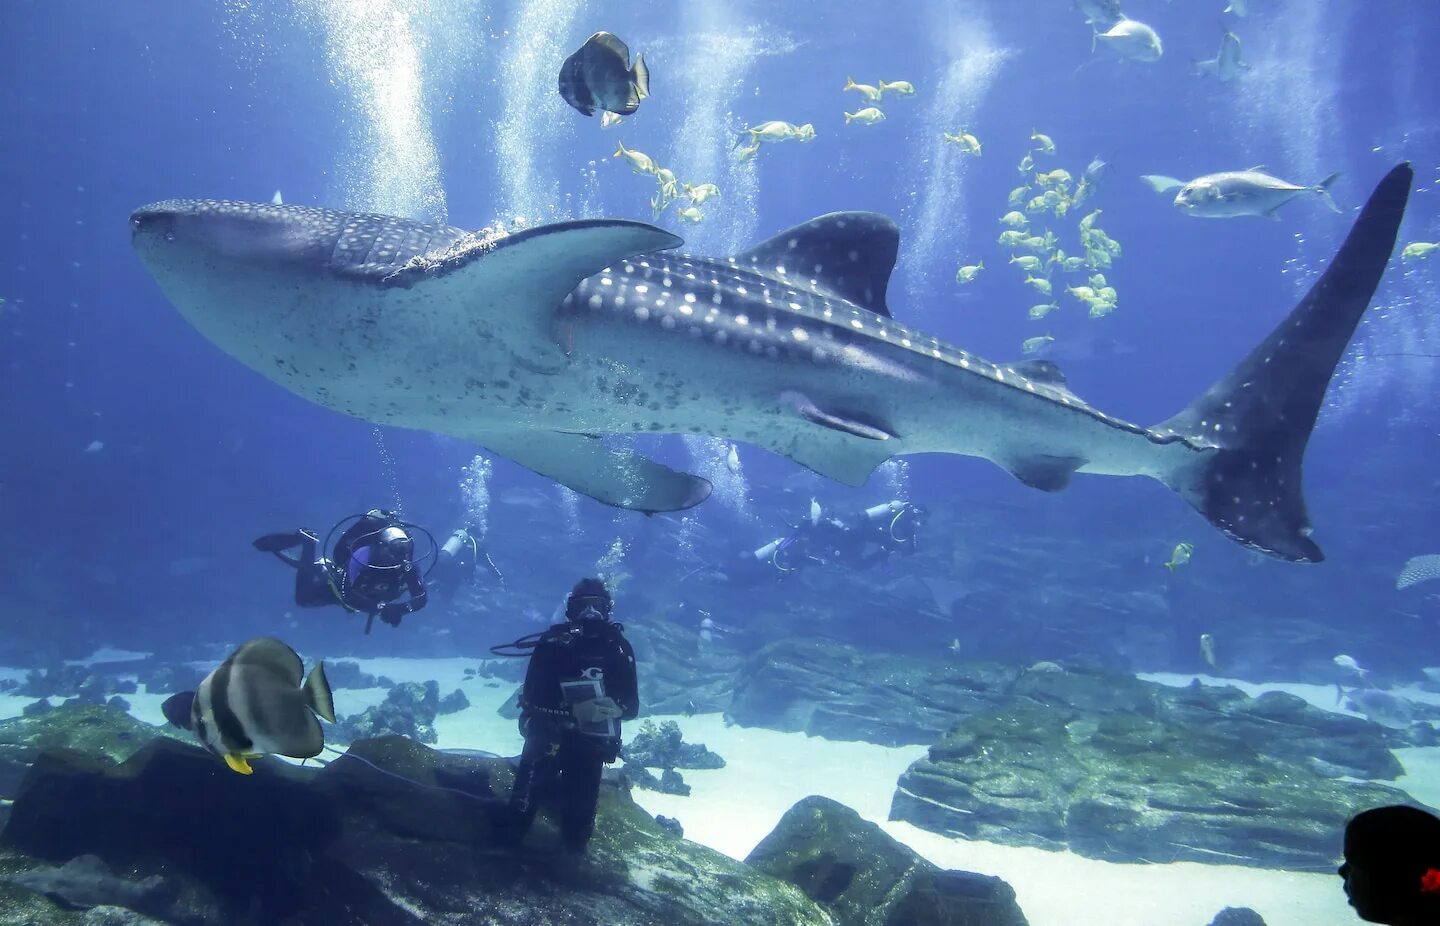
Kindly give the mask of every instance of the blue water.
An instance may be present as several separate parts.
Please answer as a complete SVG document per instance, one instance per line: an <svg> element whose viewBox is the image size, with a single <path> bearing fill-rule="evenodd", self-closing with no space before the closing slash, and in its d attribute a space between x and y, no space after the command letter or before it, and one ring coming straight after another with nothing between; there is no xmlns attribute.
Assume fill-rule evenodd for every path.
<svg viewBox="0 0 1440 926"><path fill-rule="evenodd" d="M742 446L744 482L726 477L723 446L660 442L663 457L717 477L717 496L687 516L646 518L563 496L550 482L495 458L485 540L507 581L503 594L487 585L366 638L353 617L292 608L289 573L249 548L253 536L303 525L321 529L372 505L395 506L442 537L466 518L463 469L483 449L423 433L372 426L310 404L251 372L200 337L166 301L130 251L127 216L139 204L171 197L231 198L381 210L477 228L495 220L613 216L648 220L653 184L610 157L618 141L723 192L699 227L661 219L701 253L725 253L829 210L876 209L899 221L903 245L888 299L896 317L998 361L1018 358L1022 339L1046 332L1074 390L1100 409L1145 424L1173 415L1261 339L1323 268L1373 184L1397 161L1412 160L1418 175L1401 242L1440 239L1440 69L1430 52L1440 34L1440 8L1403 1L1255 0L1250 18L1222 17L1223 2L1135 0L1128 11L1160 32L1166 55L1151 65L1091 52L1089 29L1065 1L890 4L370 2L104 4L13 0L3 6L0 184L0 436L0 658L21 665L108 645L154 651L278 632L296 645L361 652L468 652L537 627L523 602L544 614L619 539L626 543L620 610L689 620L699 609L781 636L797 603L829 610L824 632L878 647L931 649L956 637L971 654L1026 661L1082 655L1141 669L1199 671L1196 634L1210 631L1257 676L1323 678L1337 652L1404 678L1436 662L1437 605L1424 586L1397 594L1393 577L1407 557L1440 551L1435 525L1440 414L1434 402L1440 334L1435 262L1393 263L1329 397L1307 456L1306 497L1327 562L1313 567L1255 562L1155 482L1080 476L1063 494L1035 493L982 459L919 456L855 489L808 478L792 463ZM941 511L923 568L965 585L969 602L940 622L825 597L823 579L754 590L679 580L691 564L764 544L802 516L812 494L837 512L895 498L897 478L911 498ZM1032 129L1054 137L1059 153L1039 163L1078 174L1098 154L1113 165L1093 205L1124 252L1107 275L1121 297L1113 315L1092 321L1071 300L1043 323L1025 317L1036 301L994 239ZM1279 219L1191 220L1140 184L1139 174L1193 175L1257 165L1302 184L1342 171L1333 191L1343 217L1305 196L1281 210ZM553 90L558 61L598 28L618 33L651 63L652 94L635 117L608 131L564 106ZM751 167L733 162L732 129L772 118L815 124L815 142L766 146ZM840 91L846 77L913 81L915 97L885 101L882 125L845 126L859 98ZM1222 20L1239 35L1253 70L1231 85L1190 75L1190 59L1215 55ZM961 158L939 136L966 127L985 145L981 158ZM1193 561L1172 575L1160 567L1180 540L1195 544ZM920 557L877 570L877 584L920 571ZM988 270L966 287L953 282L957 266L983 259ZM498 502L517 490L542 500L540 508Z"/></svg>

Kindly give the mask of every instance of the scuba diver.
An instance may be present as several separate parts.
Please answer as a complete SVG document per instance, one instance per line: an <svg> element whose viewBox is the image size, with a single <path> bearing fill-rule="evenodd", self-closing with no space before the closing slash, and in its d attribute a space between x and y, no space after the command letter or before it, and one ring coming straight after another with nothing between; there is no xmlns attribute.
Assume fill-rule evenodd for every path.
<svg viewBox="0 0 1440 926"><path fill-rule="evenodd" d="M365 633L370 633L375 617L396 628L404 616L424 608L428 598L424 577L416 558L412 531L428 534L424 529L399 519L397 513L376 509L343 520L331 529L331 535L347 521L354 519L335 543L332 553L327 557L316 533L305 529L262 536L252 543L257 550L270 553L297 570L294 597L299 607L316 607L339 604L348 611L367 614ZM395 600L408 591L408 601ZM285 552L299 546L298 555Z"/></svg>
<svg viewBox="0 0 1440 926"><path fill-rule="evenodd" d="M634 654L620 624L611 620L613 601L603 580L585 577L575 584L565 601L566 622L517 641L510 646L520 651L500 655L518 655L533 650L519 699L519 726L525 740L505 814L498 821L502 839L517 845L532 824L540 800L553 792L560 802L562 845L567 852L583 854L592 833L603 766L618 759L621 745L621 721L635 718L640 707Z"/></svg>
<svg viewBox="0 0 1440 926"><path fill-rule="evenodd" d="M864 509L863 516L852 523L833 517L824 517L813 502L810 520L792 528L794 533L739 555L743 569L752 569L757 564L768 566L782 574L794 572L808 565L830 565L853 569L867 570L897 552L913 555L918 548L919 530L929 516L926 508L901 500L892 501Z"/></svg>
<svg viewBox="0 0 1440 926"><path fill-rule="evenodd" d="M488 570L503 586L504 578L475 535L465 526L454 531L438 549L436 563L426 578L429 588L443 597L450 597L457 593L461 586L472 584L479 564L483 562Z"/></svg>

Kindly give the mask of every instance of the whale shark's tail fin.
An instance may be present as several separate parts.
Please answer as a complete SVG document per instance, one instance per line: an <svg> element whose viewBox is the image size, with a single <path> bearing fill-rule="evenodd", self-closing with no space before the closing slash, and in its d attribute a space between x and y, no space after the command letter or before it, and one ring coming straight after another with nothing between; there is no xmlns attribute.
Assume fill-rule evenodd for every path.
<svg viewBox="0 0 1440 926"><path fill-rule="evenodd" d="M1310 538L1311 529L1302 490L1302 456L1333 373L1375 291L1394 246L1414 175L1409 164L1400 164L1388 174L1373 193L1337 255L1318 282L1271 334L1228 374L1182 412L1150 430L1158 440L1181 440L1204 449L1196 462L1181 464L1161 477L1221 531L1247 547L1293 562L1320 562L1324 553Z"/></svg>

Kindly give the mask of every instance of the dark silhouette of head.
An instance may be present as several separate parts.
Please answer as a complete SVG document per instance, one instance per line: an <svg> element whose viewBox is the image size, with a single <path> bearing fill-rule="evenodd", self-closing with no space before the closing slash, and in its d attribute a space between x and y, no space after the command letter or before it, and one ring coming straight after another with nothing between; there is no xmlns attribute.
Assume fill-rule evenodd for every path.
<svg viewBox="0 0 1440 926"><path fill-rule="evenodd" d="M1363 920L1395 926L1413 926L1440 923L1440 819L1416 807L1393 805L1368 810L1354 817L1347 825L1344 840L1345 861L1339 870L1349 902Z"/></svg>

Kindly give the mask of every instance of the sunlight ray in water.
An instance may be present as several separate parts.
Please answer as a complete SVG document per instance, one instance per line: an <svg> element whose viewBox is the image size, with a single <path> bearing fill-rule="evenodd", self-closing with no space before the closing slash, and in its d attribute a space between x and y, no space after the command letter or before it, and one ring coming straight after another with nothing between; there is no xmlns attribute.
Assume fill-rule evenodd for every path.
<svg viewBox="0 0 1440 926"><path fill-rule="evenodd" d="M299 11L317 21L323 30L332 78L348 94L356 117L352 124L355 137L340 166L344 203L349 209L384 213L437 222L447 220L446 195L424 89L427 37L437 30L456 28L455 16L442 15L451 4L426 0L302 0Z"/></svg>
<svg viewBox="0 0 1440 926"><path fill-rule="evenodd" d="M584 0L530 0L518 5L500 69L498 85L504 105L493 132L495 161L502 187L498 205L504 218L533 225L568 217L561 195L560 180L551 154L565 139L575 137L574 114L555 92L557 63L573 50L567 46L567 39L575 38L575 46L583 36L572 36L572 25L584 6Z"/></svg>
<svg viewBox="0 0 1440 926"><path fill-rule="evenodd" d="M920 296L950 272L948 253L968 242L971 207L965 179L975 163L956 146L943 140L943 133L968 129L1010 54L998 45L983 14L967 6L965 14L940 12L930 34L940 47L942 65L916 136L911 139L912 150L918 152L925 169L916 172L918 183L903 218L911 229L898 269L907 280L912 311L920 315L933 301Z"/></svg>

